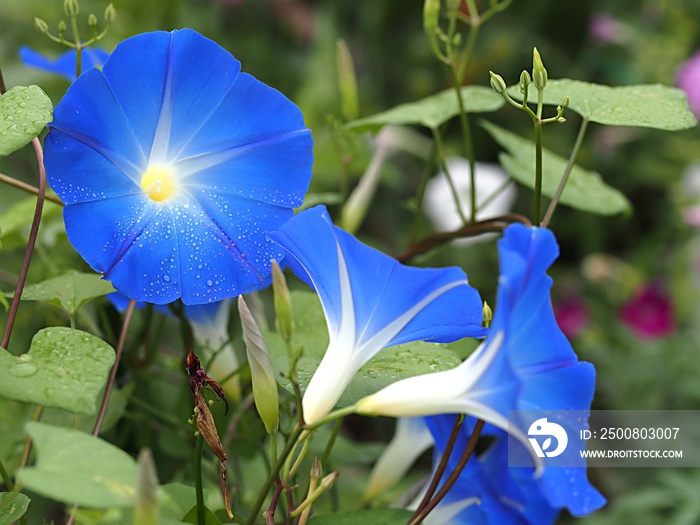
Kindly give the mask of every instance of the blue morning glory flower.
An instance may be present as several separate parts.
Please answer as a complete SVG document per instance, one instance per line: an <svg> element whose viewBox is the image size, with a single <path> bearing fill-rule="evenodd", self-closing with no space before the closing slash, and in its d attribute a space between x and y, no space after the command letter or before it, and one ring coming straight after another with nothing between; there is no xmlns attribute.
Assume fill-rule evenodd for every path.
<svg viewBox="0 0 700 525"><path fill-rule="evenodd" d="M48 59L43 55L27 47L23 46L19 51L20 57L25 65L60 75L71 81L76 80L76 51L72 49L64 53L55 59ZM106 61L110 54L101 49L88 47L82 50L82 61L83 71L93 67L101 67Z"/></svg>
<svg viewBox="0 0 700 525"><path fill-rule="evenodd" d="M528 410L588 411L593 397L595 382L595 370L591 364L579 361L570 344L556 324L549 295L552 282L546 271L558 255L558 247L552 233L546 229L530 228L517 224L508 227L499 243L501 270L496 309L488 338L466 361L452 370L405 379L359 401L356 406L359 413L395 416L412 416L457 413L465 413L484 420L501 429L507 430L529 448L526 426L509 423L509 410ZM539 479L550 505L555 508L567 507L573 515L586 514L603 505L606 500L587 482L584 459L580 457L580 468L546 468ZM559 421L570 436L587 427L587 418L573 417Z"/></svg>
<svg viewBox="0 0 700 525"><path fill-rule="evenodd" d="M513 467L508 466L508 438L505 432L487 424L483 432L495 438L486 451L472 456L456 482L444 499L429 516L427 523L459 525L463 524L506 525L550 525L555 522L560 509L552 506L546 495L546 489L534 475L532 469ZM439 461L454 423L455 415L423 418L435 441L435 465ZM456 442L446 470L448 474L454 469L473 429L476 419L468 416L463 423L463 429Z"/></svg>
<svg viewBox="0 0 700 525"><path fill-rule="evenodd" d="M361 243L349 234L333 225L325 207L318 206L302 212L269 236L284 248L288 255L286 260L296 274L312 286L319 295L326 318L330 339L325 355L307 387L303 400L304 419L310 424L316 422L332 409L359 368L383 348L417 340L448 342L468 336L481 337L487 332L482 326L482 305L478 292L469 286L466 275L458 268L431 269L406 267L384 254Z"/></svg>
<svg viewBox="0 0 700 525"><path fill-rule="evenodd" d="M312 139L298 108L280 93L241 71L239 62L220 46L192 30L147 33L122 41L101 70L91 69L77 79L57 106L45 143L48 181L64 203L64 219L69 240L91 267L105 276L116 289L133 300L164 304L182 297L184 304L202 304L238 295L269 285L272 259L282 260L283 250L264 236L294 216L292 209L300 205L311 178Z"/></svg>

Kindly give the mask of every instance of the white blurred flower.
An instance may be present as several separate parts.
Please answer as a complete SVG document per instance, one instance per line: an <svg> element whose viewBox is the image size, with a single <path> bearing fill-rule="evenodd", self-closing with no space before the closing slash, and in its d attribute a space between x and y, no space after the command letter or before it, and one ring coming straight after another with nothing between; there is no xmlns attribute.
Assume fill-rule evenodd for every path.
<svg viewBox="0 0 700 525"><path fill-rule="evenodd" d="M477 220L482 220L501 215L509 212L515 200L516 194L515 184L510 184L501 191L498 195L486 202L489 198L507 182L508 176L498 164L476 162L475 168L476 188ZM457 211L449 184L445 172L441 172L428 182L423 203L424 211L439 231L451 231L459 229L462 225L462 221ZM451 157L446 160L447 166L459 196L461 209L467 218L471 213L470 198L471 183L469 161L460 157ZM462 239L455 242L467 244L493 238L496 234L486 234L475 237Z"/></svg>

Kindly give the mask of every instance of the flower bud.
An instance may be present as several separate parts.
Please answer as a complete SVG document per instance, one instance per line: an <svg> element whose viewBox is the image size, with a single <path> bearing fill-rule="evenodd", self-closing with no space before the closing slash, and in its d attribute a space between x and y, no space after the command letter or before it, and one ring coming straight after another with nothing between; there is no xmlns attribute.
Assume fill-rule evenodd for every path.
<svg viewBox="0 0 700 525"><path fill-rule="evenodd" d="M277 262L273 259L272 264L274 305L276 316L276 325L278 332L285 341L289 342L293 332L293 314L291 300L285 277Z"/></svg>
<svg viewBox="0 0 700 525"><path fill-rule="evenodd" d="M489 327L493 317L493 314L492 310L486 301L485 300L482 308L483 318L483 326L487 328Z"/></svg>
<svg viewBox="0 0 700 525"><path fill-rule="evenodd" d="M42 34L46 34L49 32L49 28L47 23L42 19L37 17L34 18L34 23L36 30Z"/></svg>
<svg viewBox="0 0 700 525"><path fill-rule="evenodd" d="M533 71L532 76L534 83L538 90L544 89L547 83L547 79L548 77L547 72L544 66L538 50L535 47L533 50Z"/></svg>
<svg viewBox="0 0 700 525"><path fill-rule="evenodd" d="M111 2L106 8L104 14L105 21L108 23L112 23L116 18L116 10Z"/></svg>
<svg viewBox="0 0 700 525"><path fill-rule="evenodd" d="M151 452L147 449L143 449L138 456L138 468L135 497L132 520L134 525L151 525L159 523L160 515L160 507L158 497L158 478L157 473Z"/></svg>
<svg viewBox="0 0 700 525"><path fill-rule="evenodd" d="M528 86L531 82L531 77L527 70L523 70L520 77L519 88L520 86L520 92L524 95L527 91Z"/></svg>
<svg viewBox="0 0 700 525"><path fill-rule="evenodd" d="M566 96L561 105L561 108L564 109L568 108L569 104L570 104L570 100L568 96Z"/></svg>
<svg viewBox="0 0 700 525"><path fill-rule="evenodd" d="M60 35L63 35L65 32L67 28L65 21L61 20L58 24L58 31Z"/></svg>
<svg viewBox="0 0 700 525"><path fill-rule="evenodd" d="M67 17L76 17L79 12L79 5L77 0L64 0L64 11Z"/></svg>
<svg viewBox="0 0 700 525"><path fill-rule="evenodd" d="M490 82L491 86L496 92L500 94L504 94L507 88L506 84L504 80L501 76L490 71Z"/></svg>
<svg viewBox="0 0 700 525"><path fill-rule="evenodd" d="M440 4L441 4L440 0L425 0L423 12L423 22L424 30L428 38L434 38L436 30L439 24Z"/></svg>
<svg viewBox="0 0 700 525"><path fill-rule="evenodd" d="M268 433L273 434L277 431L279 420L279 403L277 385L273 368L263 339L258 326L242 296L238 296L239 313L241 320L247 357L249 361L255 405Z"/></svg>
<svg viewBox="0 0 700 525"><path fill-rule="evenodd" d="M97 26L98 21L96 16L92 13L88 16L87 21L88 26L93 27Z"/></svg>

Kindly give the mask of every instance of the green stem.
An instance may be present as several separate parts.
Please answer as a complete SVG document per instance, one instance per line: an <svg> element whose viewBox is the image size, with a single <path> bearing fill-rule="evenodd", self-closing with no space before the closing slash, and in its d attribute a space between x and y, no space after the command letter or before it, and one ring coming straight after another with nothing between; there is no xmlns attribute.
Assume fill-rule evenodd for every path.
<svg viewBox="0 0 700 525"><path fill-rule="evenodd" d="M449 69L454 88L455 88L460 112L460 123L463 135L465 152L469 161L470 173L470 222L475 222L476 208L476 203L475 158L468 114L465 109L464 103L461 91L461 87L458 82L457 75L454 65L452 63Z"/></svg>
<svg viewBox="0 0 700 525"><path fill-rule="evenodd" d="M535 157L535 199L533 223L536 226L540 226L542 194L542 125L540 121L535 121L534 125L535 129L535 142L536 146Z"/></svg>
<svg viewBox="0 0 700 525"><path fill-rule="evenodd" d="M513 180L508 176L507 179L486 198L481 202L479 204L477 208L477 213L484 209L504 191L508 186L512 184Z"/></svg>
<svg viewBox="0 0 700 525"><path fill-rule="evenodd" d="M472 59L476 41L480 27L483 22L473 1L474 0L467 0L467 4L471 15L469 21L471 26L464 51L461 59L459 63L459 69L456 76L458 80L459 86L463 82Z"/></svg>
<svg viewBox="0 0 700 525"><path fill-rule="evenodd" d="M200 432L197 438L194 461L195 487L196 491L197 521L197 525L206 525L205 520L205 513L202 478L202 455L204 439Z"/></svg>
<svg viewBox="0 0 700 525"><path fill-rule="evenodd" d="M323 454L321 460L321 465L326 465L331 453L342 426L343 417L339 417L336 421L330 437Z"/></svg>
<svg viewBox="0 0 700 525"><path fill-rule="evenodd" d="M277 457L277 435L273 433L274 434L269 434L270 442L270 464L273 465L275 464Z"/></svg>
<svg viewBox="0 0 700 525"><path fill-rule="evenodd" d="M557 206L568 180L588 127L589 119L583 118L576 140L560 182L555 194L546 212L542 222L542 227L547 227Z"/></svg>
<svg viewBox="0 0 700 525"><path fill-rule="evenodd" d="M270 489L276 480L283 465L292 450L303 430L301 426L297 425L291 434L281 454L279 455L261 489L253 505L246 521L244 525L252 525L255 521L256 517L259 513Z"/></svg>
<svg viewBox="0 0 700 525"><path fill-rule="evenodd" d="M39 191L38 188L29 184L25 183L7 175L0 173L0 181L12 186L23 191L37 195ZM63 206L63 204L58 197L52 194L45 194L45 199L53 202L59 205Z"/></svg>
<svg viewBox="0 0 700 525"><path fill-rule="evenodd" d="M13 486L13 484L10 476L8 472L4 466L1 460L0 461L0 475L8 491L12 490Z"/></svg>
<svg viewBox="0 0 700 525"><path fill-rule="evenodd" d="M457 212L461 219L464 225L468 224L469 222L464 214L460 204L459 194L458 193L448 169L445 158L444 149L438 128L432 128L432 130L436 148L438 161L446 177L455 205Z"/></svg>
<svg viewBox="0 0 700 525"><path fill-rule="evenodd" d="M73 36L75 44L76 56L76 79L80 76L82 72L82 52L83 46L81 43L77 21L77 17L73 16L71 18L71 27L73 32Z"/></svg>
<svg viewBox="0 0 700 525"><path fill-rule="evenodd" d="M436 147L433 145L428 163L426 163L424 171L416 197L415 214L409 240L409 246L415 242L419 237L422 231L423 213L423 204L426 188L436 162Z"/></svg>

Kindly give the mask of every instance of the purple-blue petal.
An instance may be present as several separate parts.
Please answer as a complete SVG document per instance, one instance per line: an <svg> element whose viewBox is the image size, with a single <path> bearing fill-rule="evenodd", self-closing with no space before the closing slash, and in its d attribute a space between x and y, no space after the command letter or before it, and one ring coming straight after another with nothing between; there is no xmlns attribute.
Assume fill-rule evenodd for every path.
<svg viewBox="0 0 700 525"><path fill-rule="evenodd" d="M312 141L299 110L287 98L247 75L239 75L240 63L216 43L189 29L170 33L156 32L135 36L120 44L100 72L94 69L79 77L58 105L46 141L46 163L49 182L67 206L64 213L69 239L89 264L112 281L116 289L131 298L161 304L181 297L186 304L206 303L258 289L270 283L271 258L282 260L284 251L265 237L267 232L278 228L293 215L292 207L301 203L311 177ZM163 202L151 200L141 186L145 171L151 167L172 168L176 192Z"/></svg>
<svg viewBox="0 0 700 525"><path fill-rule="evenodd" d="M430 294L453 284L453 288L449 289L430 302L397 333L386 346L418 340L446 342L466 337L481 337L487 331L481 327L482 304L477 292L467 284L466 274L458 268L436 269L422 269L403 266L394 259L361 243L351 235L333 225L325 207L318 206L302 212L270 237L284 247L297 264L290 262L293 270L303 278L312 282L321 299L331 329L335 331L340 325L342 312L339 270L339 253L341 253L347 267L354 308L357 344L367 341Z"/></svg>
<svg viewBox="0 0 700 525"><path fill-rule="evenodd" d="M43 55L27 47L21 47L19 51L20 57L25 65L61 75L71 81L75 80L76 76L76 51L72 49L64 53L55 59L48 59ZM101 49L88 47L82 51L82 66L83 72L93 67L101 67L107 59L110 54Z"/></svg>

